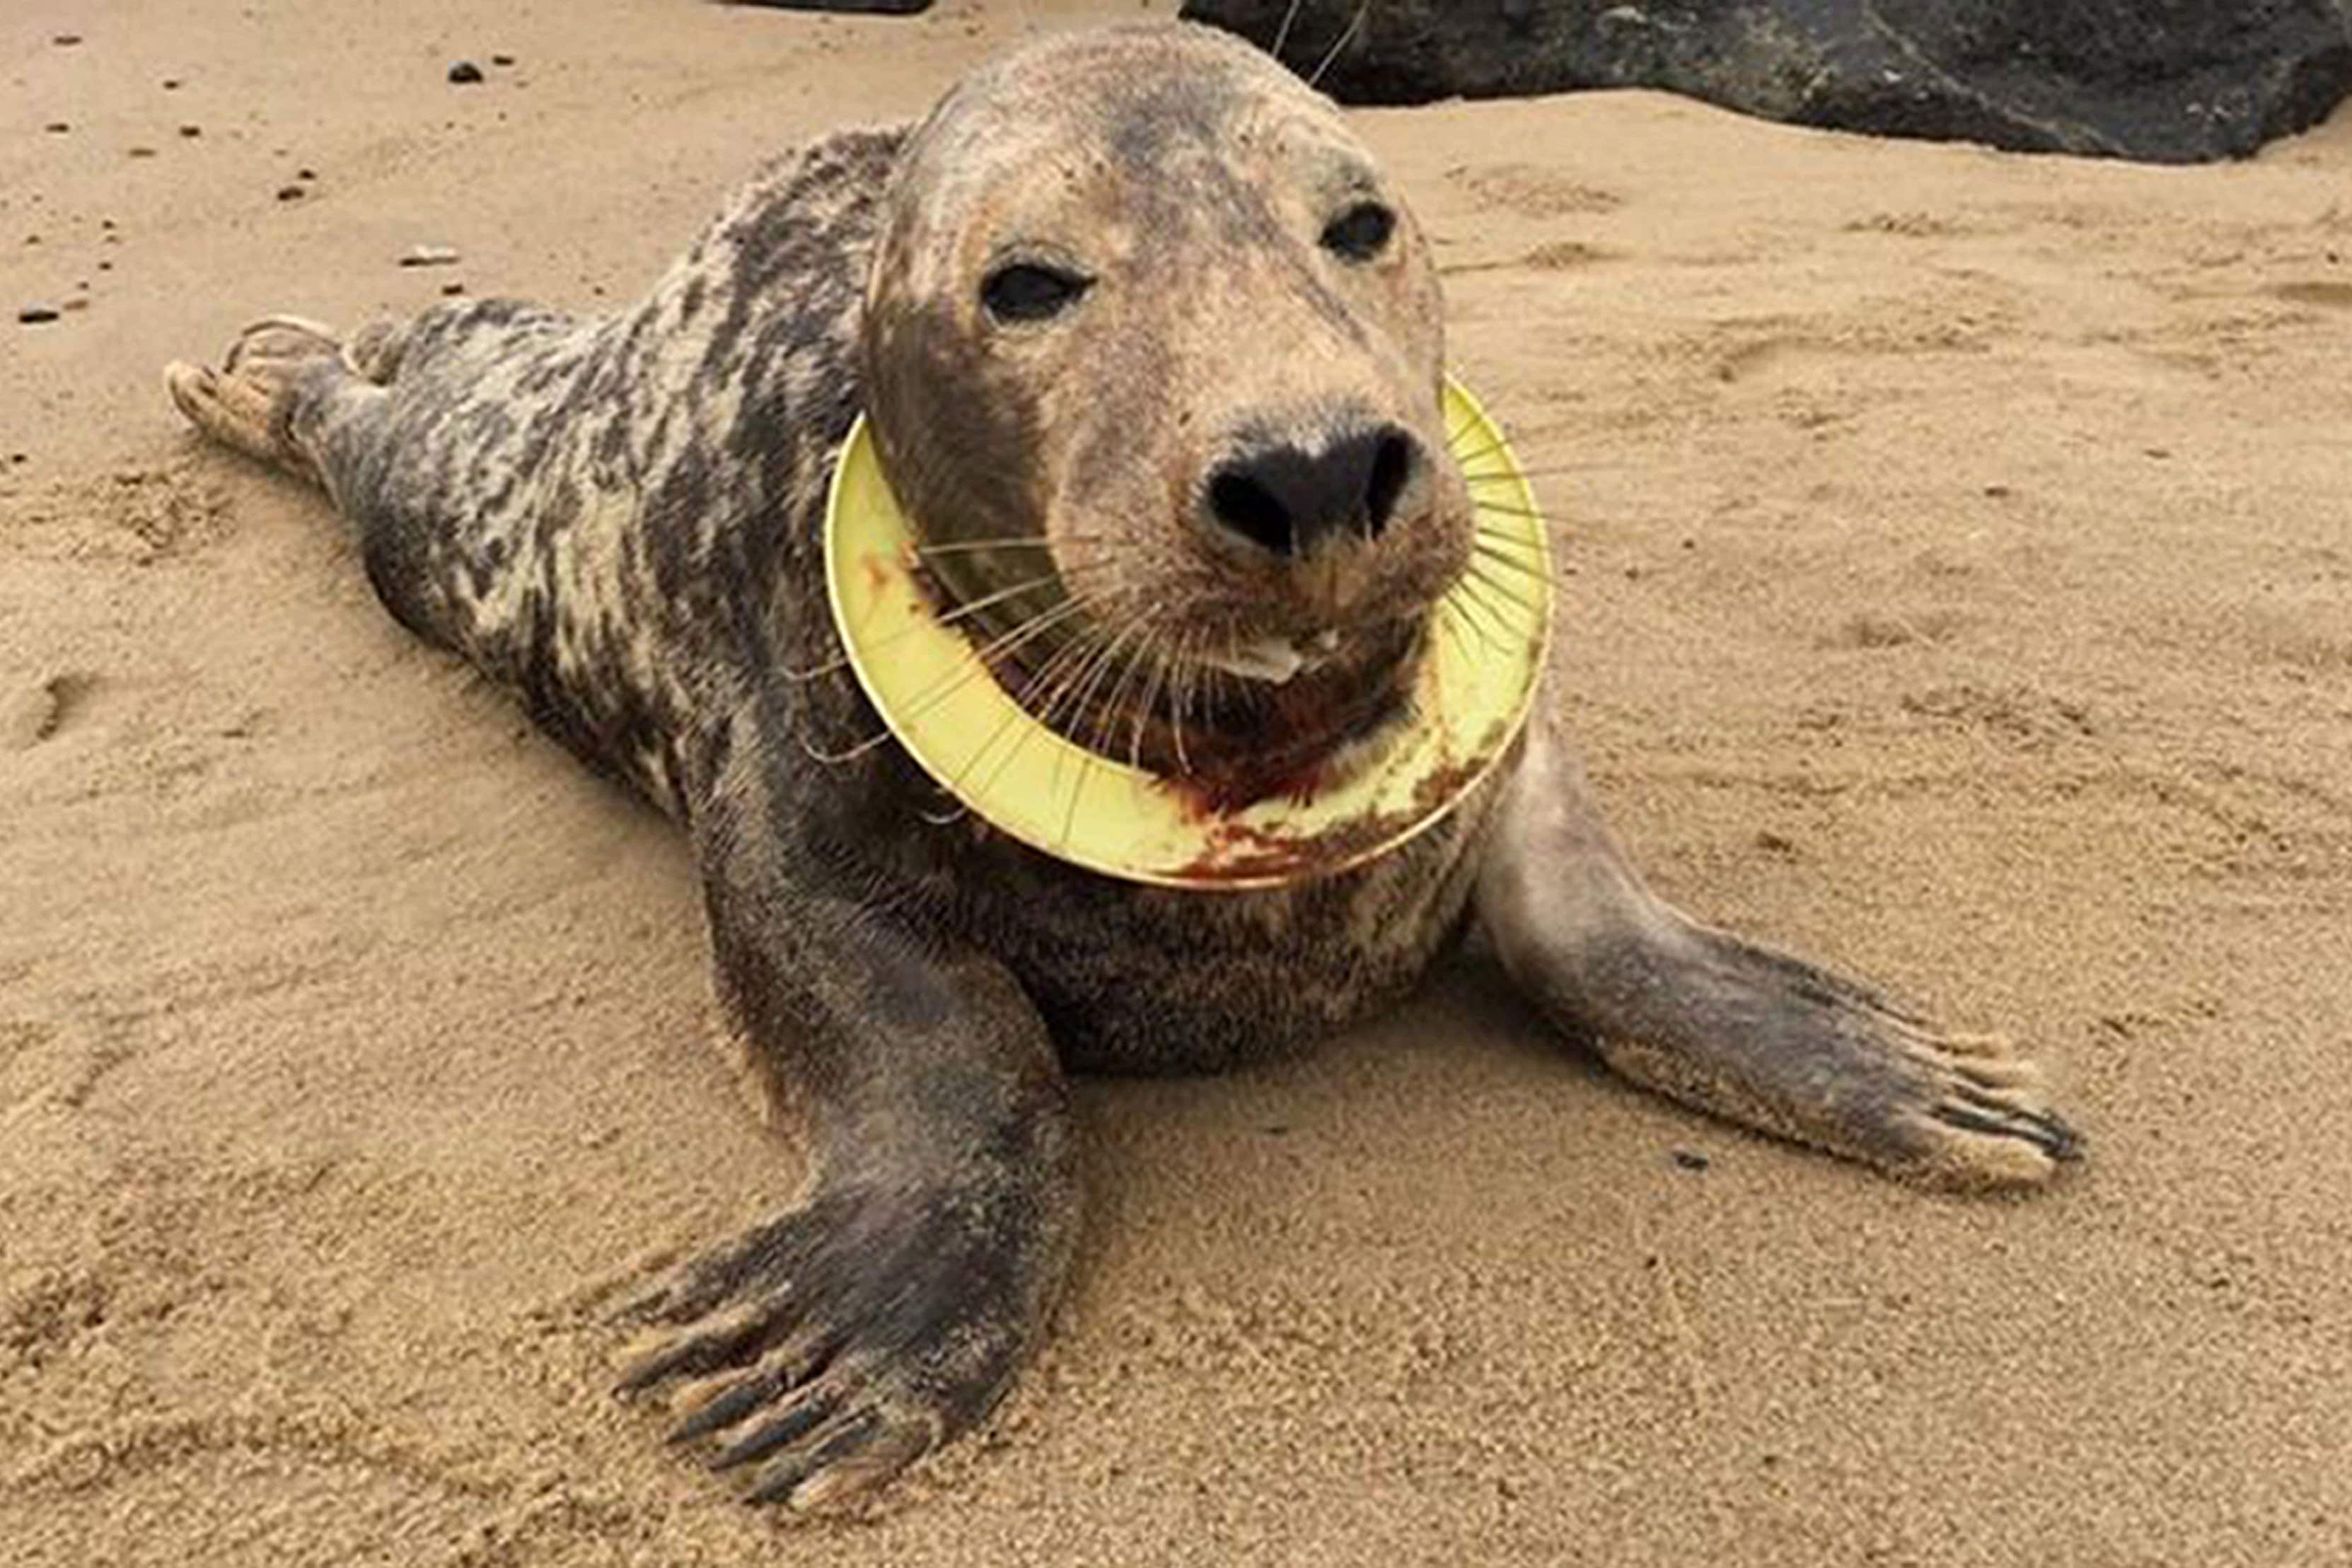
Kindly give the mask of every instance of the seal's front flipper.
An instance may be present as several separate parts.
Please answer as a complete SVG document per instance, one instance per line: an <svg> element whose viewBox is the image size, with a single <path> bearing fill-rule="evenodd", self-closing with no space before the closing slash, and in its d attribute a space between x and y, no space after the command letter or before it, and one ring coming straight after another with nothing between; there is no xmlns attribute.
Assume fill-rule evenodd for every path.
<svg viewBox="0 0 2352 1568"><path fill-rule="evenodd" d="M1573 758L1541 718L1530 727L1528 758L1507 791L1477 891L1479 915L1512 977L1557 1023L1584 1038L1622 1074L1713 1113L1939 1186L1988 1187L2039 1184L2080 1151L2077 1136L2045 1103L2035 1071L1997 1038L1952 1035L1846 978L1696 923L1648 893L1608 836Z"/></svg>
<svg viewBox="0 0 2352 1568"><path fill-rule="evenodd" d="M992 960L926 926L914 906L870 885L835 893L805 845L795 848L750 767L726 779L695 819L722 1010L767 1111L804 1128L812 1171L800 1197L741 1236L689 1265L625 1315L662 1336L625 1375L625 1390L677 1385L676 1439L703 1446L716 1467L748 1471L752 1500L821 1507L861 1493L980 1419L1007 1388L1036 1340L1068 1268L1078 1213L1061 1075L1042 1021L1011 977Z"/></svg>

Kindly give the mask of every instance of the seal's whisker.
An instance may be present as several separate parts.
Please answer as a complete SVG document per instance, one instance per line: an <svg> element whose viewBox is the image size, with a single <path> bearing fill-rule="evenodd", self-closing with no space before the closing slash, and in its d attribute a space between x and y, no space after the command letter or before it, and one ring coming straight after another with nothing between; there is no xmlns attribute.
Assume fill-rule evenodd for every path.
<svg viewBox="0 0 2352 1568"><path fill-rule="evenodd" d="M1015 693L1013 702L992 731L965 760L950 780L950 792L959 793L965 777L1007 732L1019 723L1024 712L1019 695ZM1006 761L1018 748L1018 744L1006 754ZM1024 690L1034 680L1024 683Z"/></svg>
<svg viewBox="0 0 2352 1568"><path fill-rule="evenodd" d="M1129 767L1139 767L1143 737L1148 725L1155 715L1171 673L1170 658L1164 643L1155 636L1150 644L1153 664L1152 674L1143 690L1131 729L1129 760Z"/></svg>
<svg viewBox="0 0 2352 1568"><path fill-rule="evenodd" d="M1105 621L1087 634L1075 656L1064 663L1059 677L1045 706L1037 712L1042 723L1059 730L1069 739L1085 712L1085 687L1096 670L1113 656L1129 622Z"/></svg>
<svg viewBox="0 0 2352 1568"><path fill-rule="evenodd" d="M1029 674L1013 695L1013 706L998 727L965 763L965 770L977 764L980 758L994 747L1004 732L1024 716L1034 716L1030 706L1037 688L1072 658L1076 651L1089 646L1089 636L1082 635L1056 648L1036 670ZM1037 729L1044 727L1041 723L1019 726L1013 744L999 758L982 790L992 790L994 785ZM959 772L955 782L960 784L964 773Z"/></svg>
<svg viewBox="0 0 2352 1568"><path fill-rule="evenodd" d="M1011 747L999 758L981 789L983 794L992 792L998 780L1034 736L1047 726L1033 705L1043 683L1056 676L1060 671L1092 646L1095 633L1088 632L1073 639L1056 650L1024 681L1013 698L1017 713L1006 716L1008 725L1024 712L1037 722L1020 726ZM997 737L992 736L971 760L976 762L979 756L993 745Z"/></svg>
<svg viewBox="0 0 2352 1568"><path fill-rule="evenodd" d="M1370 8L1370 0L1360 0L1347 27L1320 61L1313 74L1307 78L1307 84L1310 89L1317 88L1324 75L1353 39Z"/></svg>
<svg viewBox="0 0 2352 1568"><path fill-rule="evenodd" d="M1511 468L1490 470L1476 474L1465 474L1465 484L1474 487L1484 486L1511 486L1532 476L1525 470Z"/></svg>
<svg viewBox="0 0 2352 1568"><path fill-rule="evenodd" d="M1489 573L1475 563L1468 568L1465 580L1479 583L1532 615L1540 615L1543 608L1537 602L1528 598L1514 587L1507 584L1500 579Z"/></svg>
<svg viewBox="0 0 2352 1568"><path fill-rule="evenodd" d="M1444 602L1446 610L1460 617L1463 624L1475 637L1483 652L1492 653L1501 651L1503 645L1496 643L1481 615L1474 615L1471 609L1475 603L1483 613L1486 609L1466 588L1463 593L1449 596Z"/></svg>
<svg viewBox="0 0 2352 1568"><path fill-rule="evenodd" d="M1118 666L1119 655L1136 632L1147 623L1149 612L1141 612L1121 623L1089 669L1073 704L1069 722L1073 740L1077 739L1091 720L1097 725L1096 733L1099 734L1099 719L1093 712L1097 695L1104 680ZM1092 750L1084 740L1078 741L1082 749Z"/></svg>
<svg viewBox="0 0 2352 1568"><path fill-rule="evenodd" d="M1474 450L1465 452L1457 449L1461 437L1469 434L1467 422L1457 431L1449 433L1447 451L1458 467L1466 468L1468 465L1501 452L1507 444L1505 439L1499 438ZM1500 471L1479 477L1493 478L1507 476L1507 471Z"/></svg>
<svg viewBox="0 0 2352 1568"><path fill-rule="evenodd" d="M1522 467L1508 475L1499 472L1482 476L1481 479L1493 480L1512 477L1533 479L1566 476L1591 470L1591 464L1580 465L1563 463L1539 467Z"/></svg>
<svg viewBox="0 0 2352 1568"><path fill-rule="evenodd" d="M1129 690L1130 682L1142 671L1145 658L1152 647L1151 627L1158 618L1155 612L1147 609L1139 619L1136 629L1140 634L1128 656L1125 667L1108 692L1095 731L1098 749L1106 749L1115 743L1115 727Z"/></svg>
<svg viewBox="0 0 2352 1568"><path fill-rule="evenodd" d="M1462 579L1459 585L1465 601L1477 606L1481 612L1493 617L1503 644L1507 647L1519 641L1519 634L1514 625L1515 617L1500 600L1517 605L1528 615L1540 618L1541 612L1529 602L1504 591L1492 580L1473 573Z"/></svg>
<svg viewBox="0 0 2352 1568"><path fill-rule="evenodd" d="M1191 766L1185 740L1184 720L1193 699L1199 674L1192 653L1200 635L1197 628L1185 634L1176 654L1178 689L1171 695L1172 745L1180 772L1190 773Z"/></svg>
<svg viewBox="0 0 2352 1568"><path fill-rule="evenodd" d="M1101 679L1115 664L1118 651L1134 631L1147 622L1148 612L1130 616L1106 643L1102 652L1089 663L1087 673L1076 686L1070 723L1074 732L1078 729L1085 720ZM1069 792L1066 807L1061 839L1066 843L1075 822L1076 807L1089 772L1097 758L1095 750L1080 742L1077 746L1079 773ZM1057 754L1055 785L1058 789L1060 758Z"/></svg>
<svg viewBox="0 0 2352 1568"><path fill-rule="evenodd" d="M1009 537L984 540L960 540L945 543L914 547L914 553L919 557L929 557L1023 548L1049 549L1052 542L1041 537L1031 536L1024 538Z"/></svg>
<svg viewBox="0 0 2352 1568"><path fill-rule="evenodd" d="M1052 685L1043 692L1043 705L1033 710L1044 724L1054 727L1076 695L1079 685L1108 650L1118 628L1118 623L1103 622L1090 627L1073 644L1071 658L1062 662Z"/></svg>
<svg viewBox="0 0 2352 1568"><path fill-rule="evenodd" d="M1517 572L1524 578L1560 584L1566 575L1560 565L1523 540L1500 539L1490 536L1475 536L1471 544L1471 557Z"/></svg>
<svg viewBox="0 0 2352 1568"><path fill-rule="evenodd" d="M908 721L921 717L987 670L984 657L964 666L955 674L925 693L905 711ZM894 732L887 722L878 731L838 752L824 749L803 737L801 743L804 751L814 759L829 766L844 764L874 750L890 739ZM1024 636L1035 635L1076 611L1067 603L1024 626Z"/></svg>
<svg viewBox="0 0 2352 1568"><path fill-rule="evenodd" d="M1091 625L1057 648L1024 679L1016 698L1040 718L1054 713L1059 680L1072 665L1090 656L1108 630L1101 625Z"/></svg>
<svg viewBox="0 0 2352 1568"><path fill-rule="evenodd" d="M1494 470L1477 478L1494 480L1520 476L1532 477L1560 475L1575 471L1574 466L1561 462L1537 468L1517 467ZM1459 467L1501 454L1514 443L1507 437L1499 436L1486 444L1467 452L1449 449L1449 454Z"/></svg>
<svg viewBox="0 0 2352 1568"><path fill-rule="evenodd" d="M1496 549L1483 542L1473 542L1474 565L1482 561L1498 569L1515 573L1524 583L1547 585L1557 591L1563 586L1561 574L1537 560Z"/></svg>
<svg viewBox="0 0 2352 1568"><path fill-rule="evenodd" d="M1097 667L1079 702L1072 722L1075 729L1094 702L1094 690L1116 661L1118 650L1133 633L1147 629L1152 621L1152 612L1147 608L1131 618L1123 627L1105 658L1098 662ZM1061 841L1067 842L1075 825L1076 810L1088 775L1097 759L1097 746L1080 745L1079 776L1073 785L1066 804ZM1106 700L1114 710L1126 676L1124 673L1113 685ZM1098 742L1103 732L1098 716L1093 731ZM1127 667L1132 669L1131 657Z"/></svg>
<svg viewBox="0 0 2352 1568"><path fill-rule="evenodd" d="M1079 774L1070 791L1065 812L1060 841L1066 845L1074 828L1078 800L1082 795L1087 776L1097 759L1096 755L1091 749L1080 747Z"/></svg>
<svg viewBox="0 0 2352 1568"><path fill-rule="evenodd" d="M938 625L952 625L969 617L1021 594L1050 586L1065 575L1057 571L1049 571L961 604L931 619ZM782 673L786 679L797 682L814 680L845 668L851 663L846 652L814 668L786 668ZM901 638L913 634L920 627L910 627L874 640L870 646L876 649L886 647Z"/></svg>
<svg viewBox="0 0 2352 1568"><path fill-rule="evenodd" d="M1486 528L1474 530L1471 546L1474 551L1492 559L1537 570L1547 557L1535 542L1517 533Z"/></svg>
<svg viewBox="0 0 2352 1568"><path fill-rule="evenodd" d="M974 677L991 673L990 660L1009 652L1081 612L1089 600L1074 596L1061 601L973 651L973 658L948 678L919 695L906 710L908 719L919 718L968 684ZM867 753L887 741L893 733L887 723L878 731L842 751L827 751L803 738L803 747L814 759L831 766L845 763Z"/></svg>
<svg viewBox="0 0 2352 1568"><path fill-rule="evenodd" d="M1282 59L1282 52L1300 8L1303 0L1290 0L1268 52L1278 64Z"/></svg>
<svg viewBox="0 0 2352 1568"><path fill-rule="evenodd" d="M955 539L915 546L915 553L919 556L962 553L993 549L1021 548L1049 549L1055 542L1041 533L974 539ZM1123 543L1110 535L1067 536L1062 542L1086 544Z"/></svg>
<svg viewBox="0 0 2352 1568"><path fill-rule="evenodd" d="M1458 635L1465 632L1474 644L1470 652L1474 658L1492 650L1493 644L1462 604L1450 598L1440 605L1440 614L1447 624L1454 626Z"/></svg>
<svg viewBox="0 0 2352 1568"><path fill-rule="evenodd" d="M1434 625L1452 641L1458 653L1466 661L1474 657L1473 652L1463 636L1460 629L1440 605L1439 612L1431 618L1431 623Z"/></svg>

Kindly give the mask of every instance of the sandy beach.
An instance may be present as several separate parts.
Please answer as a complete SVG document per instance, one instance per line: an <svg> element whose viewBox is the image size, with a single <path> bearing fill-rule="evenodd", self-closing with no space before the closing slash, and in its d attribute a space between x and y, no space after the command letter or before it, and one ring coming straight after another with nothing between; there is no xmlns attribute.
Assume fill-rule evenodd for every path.
<svg viewBox="0 0 2352 1568"><path fill-rule="evenodd" d="M2008 1030L2047 1066L2092 1155L2044 1195L1994 1202L1936 1197L1677 1111L1563 1049L1474 961L1403 1012L1285 1067L1219 1080L1083 1082L1086 1248L1050 1346L999 1414L857 1519L794 1522L743 1507L609 1391L617 1343L604 1306L667 1257L747 1223L795 1179L714 1051L698 901L680 836L534 734L503 696L384 616L322 499L191 438L157 374L279 309L350 326L464 288L593 310L642 288L755 162L828 126L910 117L992 48L1090 8L950 4L919 21L834 19L667 0L520 5L19 0L0 26L0 1553L15 1565L1346 1563L2313 1565L2352 1561L2352 113L2240 165L2161 170L1796 131L1643 92L1362 114L1437 241L1455 363L1520 440L1563 539L1572 717L1617 824L1657 883L1696 911L1886 982L1960 1025Z"/></svg>

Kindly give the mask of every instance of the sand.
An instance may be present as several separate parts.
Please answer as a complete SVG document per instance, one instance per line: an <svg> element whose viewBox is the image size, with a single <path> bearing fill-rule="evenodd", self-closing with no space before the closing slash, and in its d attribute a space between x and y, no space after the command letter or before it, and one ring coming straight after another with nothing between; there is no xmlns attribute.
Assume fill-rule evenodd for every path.
<svg viewBox="0 0 2352 1568"><path fill-rule="evenodd" d="M538 5L18 2L0 37L0 1561L13 1564L1423 1563L2323 1564L2352 1558L2352 528L2346 482L2352 304L2352 117L2229 168L2154 170L1803 132L1642 93L1365 115L1439 244L1461 370L1520 434L1570 545L1570 702L1607 800L1654 879L1694 908L1882 978L1966 1025L2009 1029L2047 1062L2094 1155L2044 1197L1949 1200L1701 1120L1609 1080L1470 965L1404 1012L1292 1066L1219 1080L1082 1086L1088 1241L1050 1348L997 1417L860 1520L797 1525L740 1506L606 1393L615 1344L599 1308L667 1250L719 1238L792 1186L795 1157L756 1132L715 1050L690 871L677 834L534 737L503 699L383 616L320 501L185 437L155 374L270 308L347 322L431 303L446 282L591 308L640 287L762 153L835 122L910 114L990 47L1079 10L950 5L923 22L847 22L662 0ZM402 269L415 245L453 247L457 265ZM88 303L20 329L16 306Z"/></svg>

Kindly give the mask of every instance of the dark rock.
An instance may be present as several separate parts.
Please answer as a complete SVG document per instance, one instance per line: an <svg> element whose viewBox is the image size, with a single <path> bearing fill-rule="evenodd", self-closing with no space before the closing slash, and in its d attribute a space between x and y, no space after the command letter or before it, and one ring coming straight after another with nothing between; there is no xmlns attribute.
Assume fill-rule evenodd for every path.
<svg viewBox="0 0 2352 1568"><path fill-rule="evenodd" d="M446 73L446 79L450 84L464 85L478 84L484 80L484 74L479 66L470 61L457 61L449 67Z"/></svg>
<svg viewBox="0 0 2352 1568"><path fill-rule="evenodd" d="M503 53L497 53L490 56L491 65L499 68L509 68L514 66L517 62L516 57Z"/></svg>
<svg viewBox="0 0 2352 1568"><path fill-rule="evenodd" d="M201 126L194 124L184 124L178 127L178 132L181 137L190 139L200 138L203 133Z"/></svg>
<svg viewBox="0 0 2352 1568"><path fill-rule="evenodd" d="M1790 123L2042 151L2182 162L2246 155L2269 140L2310 126L2352 92L2352 5L2344 0L1757 0L1735 5L1714 0L1298 0L1281 56L1307 75L1343 39L1320 84L1343 102L1394 104L1604 88L1656 87ZM1272 46L1293 0L1186 0L1181 13Z"/></svg>
<svg viewBox="0 0 2352 1568"><path fill-rule="evenodd" d="M75 34L60 34L53 37L52 43L59 47L71 47L78 46L83 41L81 36Z"/></svg>
<svg viewBox="0 0 2352 1568"><path fill-rule="evenodd" d="M58 308L44 303L35 303L23 306L16 315L19 324L29 325L47 324L58 320L61 313Z"/></svg>
<svg viewBox="0 0 2352 1568"><path fill-rule="evenodd" d="M1710 1167L1711 1161L1707 1155L1698 1151L1677 1147L1671 1151L1672 1161L1679 1167L1694 1171L1705 1171Z"/></svg>
<svg viewBox="0 0 2352 1568"><path fill-rule="evenodd" d="M276 198L281 202L291 202L302 200L308 193L305 187L297 183L289 183L277 188Z"/></svg>

